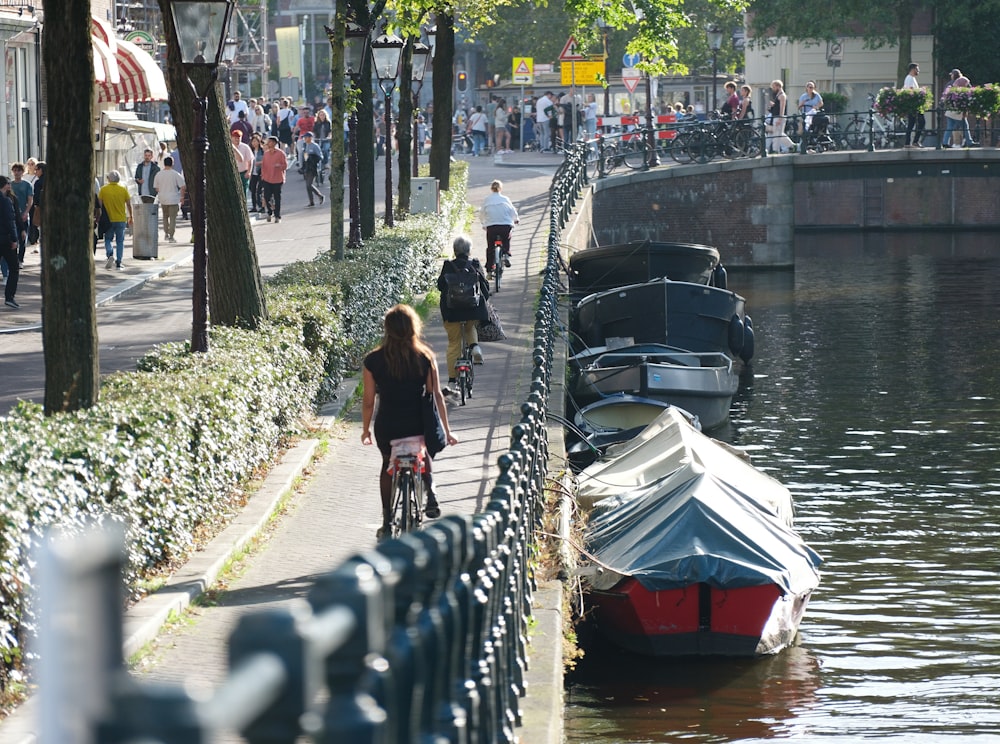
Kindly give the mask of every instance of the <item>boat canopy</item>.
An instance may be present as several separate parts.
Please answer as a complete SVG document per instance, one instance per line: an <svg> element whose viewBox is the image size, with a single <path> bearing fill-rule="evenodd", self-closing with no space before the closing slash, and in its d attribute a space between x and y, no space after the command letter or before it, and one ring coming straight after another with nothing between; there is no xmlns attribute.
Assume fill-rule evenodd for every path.
<svg viewBox="0 0 1000 744"><path fill-rule="evenodd" d="M690 461L679 471L662 481L597 502L587 529L587 550L603 570L591 582L599 589L610 589L625 576L633 577L647 590L658 591L681 588L702 582L721 589L774 584L793 596L816 587L821 559L788 525L733 483L715 476L699 464Z"/></svg>

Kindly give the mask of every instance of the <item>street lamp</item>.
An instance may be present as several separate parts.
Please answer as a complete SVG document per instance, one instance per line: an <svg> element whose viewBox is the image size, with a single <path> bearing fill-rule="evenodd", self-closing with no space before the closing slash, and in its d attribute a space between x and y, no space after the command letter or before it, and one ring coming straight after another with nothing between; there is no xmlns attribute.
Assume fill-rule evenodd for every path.
<svg viewBox="0 0 1000 744"><path fill-rule="evenodd" d="M413 121L412 160L412 177L418 177L418 140L419 96L424 78L431 59L431 48L419 41L413 45L412 53L411 80L413 91Z"/></svg>
<svg viewBox="0 0 1000 744"><path fill-rule="evenodd" d="M238 41L232 37L227 37L224 42L221 61L226 65L226 92L227 100L232 100L232 68L238 52Z"/></svg>
<svg viewBox="0 0 1000 744"><path fill-rule="evenodd" d="M217 79L217 69L222 58L224 42L235 0L172 0L170 7L180 58L193 93L194 125L193 143L195 152L194 178L187 182L193 188L192 211L193 243L193 315L191 352L206 352L208 347L207 234L206 207L206 157L209 146L207 135L208 92ZM192 78L192 74L199 81L200 88Z"/></svg>
<svg viewBox="0 0 1000 744"><path fill-rule="evenodd" d="M359 248L362 244L360 216L360 189L358 167L358 153L357 132L358 124L357 107L351 111L348 121L349 212L350 220L348 247L354 249ZM364 61L368 54L370 39L368 28L348 20L345 26L345 71L355 88L359 89Z"/></svg>
<svg viewBox="0 0 1000 744"><path fill-rule="evenodd" d="M712 111L718 111L717 98L717 57L723 41L723 33L718 27L713 24L708 27L706 32L708 44L712 52Z"/></svg>
<svg viewBox="0 0 1000 744"><path fill-rule="evenodd" d="M399 64L404 42L400 37L386 31L371 42L371 53L376 76L385 98L385 111L384 115L386 176L385 223L386 227L393 227L392 200L391 127L392 123L391 106L391 97L396 85L399 68Z"/></svg>
<svg viewBox="0 0 1000 744"><path fill-rule="evenodd" d="M597 19L597 24L601 30L603 38L603 54L605 62L605 77L607 74L608 44L607 42L608 34L608 25L606 21L602 16ZM604 107L603 116L606 118L610 116L610 86L606 79L604 82Z"/></svg>

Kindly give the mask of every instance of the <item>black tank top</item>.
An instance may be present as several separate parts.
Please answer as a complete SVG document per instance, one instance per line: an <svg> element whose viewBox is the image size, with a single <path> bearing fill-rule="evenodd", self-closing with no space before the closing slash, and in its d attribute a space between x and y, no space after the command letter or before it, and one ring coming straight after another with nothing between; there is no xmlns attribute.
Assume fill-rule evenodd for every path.
<svg viewBox="0 0 1000 744"><path fill-rule="evenodd" d="M775 96L773 96L769 110L772 117L776 117L780 116L780 100Z"/></svg>

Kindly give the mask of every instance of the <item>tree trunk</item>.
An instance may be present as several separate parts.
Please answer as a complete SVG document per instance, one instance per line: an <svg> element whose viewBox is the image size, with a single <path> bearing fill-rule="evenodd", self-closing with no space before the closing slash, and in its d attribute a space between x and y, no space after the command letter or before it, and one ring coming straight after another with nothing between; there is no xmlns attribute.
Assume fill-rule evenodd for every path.
<svg viewBox="0 0 1000 744"><path fill-rule="evenodd" d="M900 87L908 72L908 67L912 61L912 24L914 12L913 4L904 1L897 7L897 15L899 34L897 67L897 77Z"/></svg>
<svg viewBox="0 0 1000 744"><path fill-rule="evenodd" d="M255 328L268 316L258 261L247 209L245 193L237 170L229 133L229 126L218 84L212 84L208 91L208 130L206 214L208 223L208 283L211 324ZM170 97L171 117L176 127L182 167L194 162L192 91L187 75L180 62L168 0L159 0L167 42L167 58L166 73ZM193 80L200 88L203 81Z"/></svg>
<svg viewBox="0 0 1000 744"><path fill-rule="evenodd" d="M396 208L396 214L403 218L408 214L411 196L412 160L412 149L415 145L413 134L415 123L413 117L412 69L413 61L413 45L419 41L419 37L412 37L403 49L399 87L399 101L397 126L398 156L398 198Z"/></svg>
<svg viewBox="0 0 1000 744"><path fill-rule="evenodd" d="M454 54L455 50L454 17L450 12L439 9L436 13L437 32L433 65L433 97L432 144L429 158L430 162L430 175L438 180L440 190L448 190L450 183L450 171L452 136L452 123L454 79Z"/></svg>
<svg viewBox="0 0 1000 744"><path fill-rule="evenodd" d="M48 124L48 145L44 203L41 213L42 257L42 309L45 374L44 408L46 415L91 407L98 400L100 379L95 297L94 238L94 180L93 107L94 89L89 0L68 0L47 18L42 41L43 66L50 98L71 115L53 117Z"/></svg>
<svg viewBox="0 0 1000 744"><path fill-rule="evenodd" d="M344 15L344 3L337 3L337 13L333 27L325 26L331 46L331 92L330 97L331 129L329 184L330 188L329 195L331 220L330 241L330 250L339 261L345 258L344 209L345 194L344 190L345 154L343 128L345 105Z"/></svg>

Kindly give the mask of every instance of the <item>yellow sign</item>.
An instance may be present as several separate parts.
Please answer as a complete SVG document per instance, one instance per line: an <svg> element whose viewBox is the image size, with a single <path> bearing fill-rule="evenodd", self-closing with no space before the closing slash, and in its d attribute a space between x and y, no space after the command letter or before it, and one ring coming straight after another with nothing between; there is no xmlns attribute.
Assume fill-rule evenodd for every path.
<svg viewBox="0 0 1000 744"><path fill-rule="evenodd" d="M593 86L600 85L600 80L605 74L605 63L602 59L561 63L561 85Z"/></svg>
<svg viewBox="0 0 1000 744"><path fill-rule="evenodd" d="M512 83L516 85L534 85L533 58L529 57L514 57L512 67L513 71L512 76Z"/></svg>

